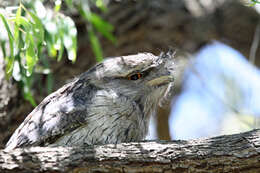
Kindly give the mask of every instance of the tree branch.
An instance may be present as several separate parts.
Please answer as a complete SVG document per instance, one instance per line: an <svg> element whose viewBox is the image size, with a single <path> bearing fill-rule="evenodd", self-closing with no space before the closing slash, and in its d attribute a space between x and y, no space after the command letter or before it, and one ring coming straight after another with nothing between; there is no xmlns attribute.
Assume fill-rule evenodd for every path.
<svg viewBox="0 0 260 173"><path fill-rule="evenodd" d="M238 134L186 141L160 141L158 142L152 141L136 143L124 143L115 145L111 144L107 145L82 148L68 148L58 147L60 148L35 147L20 149L16 149L10 152L0 151L0 172L62 172L124 172L176 172L260 172L260 129Z"/></svg>

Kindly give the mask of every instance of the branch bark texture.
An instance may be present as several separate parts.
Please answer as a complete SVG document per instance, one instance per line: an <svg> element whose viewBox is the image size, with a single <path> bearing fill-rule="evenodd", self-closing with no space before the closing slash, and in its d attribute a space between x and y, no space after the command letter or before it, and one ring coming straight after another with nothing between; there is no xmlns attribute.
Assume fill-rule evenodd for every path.
<svg viewBox="0 0 260 173"><path fill-rule="evenodd" d="M163 50L167 50L169 46L193 53L198 51L204 45L214 40L221 41L235 48L248 57L260 16L253 8L246 5L237 0L216 0L212 1L170 0L161 1L155 0L140 0L136 1L130 0L112 0L108 7L108 12L104 14L105 19L115 26L115 34L118 40L116 46L110 42L103 38L101 42L105 57L110 56L119 56L133 54L140 52L150 52L158 55ZM4 73L1 69L0 81L0 148L4 147L7 141L13 132L29 113L33 108L19 96L21 92L17 90L17 87L11 87L8 83L2 81ZM85 24L76 13L74 19L77 25L79 35L78 40L78 57L76 63L72 65L64 58L60 63L52 62L51 67L55 79L54 84L55 90L61 87L69 79L85 71L91 66L95 64L95 60L90 44L86 44L88 37ZM160 121L166 128L161 128L157 135L162 139L167 139L169 135L167 124L168 124L168 117L165 111L159 110ZM181 90L181 77L176 77L175 92L178 94ZM39 103L44 96L40 94L43 88L39 89L35 89L35 95ZM185 65L181 65L177 62L176 72L184 71ZM6 1L1 0L1 5L14 5L14 1ZM188 60L180 56L179 61L186 65ZM256 58L255 63L259 68L260 65L260 58ZM260 49L256 49L256 57L260 57ZM44 86L45 76L39 86ZM70 12L69 16L73 16Z"/></svg>
<svg viewBox="0 0 260 173"><path fill-rule="evenodd" d="M0 151L0 172L88 172L194 172L260 172L260 129L238 134L186 141L172 141L168 142L164 141L151 141L136 143L125 143L114 145L93 146L82 148L48 148L36 147L20 149L16 149L10 152Z"/></svg>

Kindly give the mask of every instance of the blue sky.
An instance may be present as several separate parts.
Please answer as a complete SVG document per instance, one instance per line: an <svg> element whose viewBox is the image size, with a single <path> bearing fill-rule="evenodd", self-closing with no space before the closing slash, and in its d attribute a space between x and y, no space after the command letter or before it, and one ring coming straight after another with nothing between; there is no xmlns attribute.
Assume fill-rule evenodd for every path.
<svg viewBox="0 0 260 173"><path fill-rule="evenodd" d="M213 43L204 47L195 56L191 68L187 69L185 73L185 80L183 84L183 92L177 100L175 104L172 108L171 116L169 122L170 132L173 139L188 139L212 136L228 133L244 131L255 127L255 120L254 116L260 116L260 74L259 70L249 63L242 54L230 47L220 42L213 42ZM236 123L243 123L239 125Z"/></svg>
<svg viewBox="0 0 260 173"><path fill-rule="evenodd" d="M237 133L259 127L258 119L254 118L260 116L260 73L258 69L249 63L243 55L236 50L222 43L216 41L201 49L197 54L195 54L190 68L186 69L183 85L183 92L177 99L174 105L172 105L172 109L169 121L170 132L172 139L192 139L202 137L207 137L225 134ZM154 139L157 137L153 122L147 139Z"/></svg>

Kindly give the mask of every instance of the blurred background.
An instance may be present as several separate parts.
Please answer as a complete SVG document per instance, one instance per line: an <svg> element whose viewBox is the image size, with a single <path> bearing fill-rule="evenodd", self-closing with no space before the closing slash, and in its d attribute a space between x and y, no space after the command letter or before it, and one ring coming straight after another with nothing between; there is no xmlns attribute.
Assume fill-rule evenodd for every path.
<svg viewBox="0 0 260 173"><path fill-rule="evenodd" d="M104 0L74 1L70 0L62 1L29 1L20 3L15 1L0 0L0 12L3 16L0 25L0 39L2 51L0 51L0 146L2 149L12 133L24 119L42 99L75 77L106 57L134 54L141 52L151 52L158 56L161 51L166 51L170 48L177 50L175 61L175 89L171 100L158 108L157 115L152 117L149 132L147 139L159 139L164 140L187 139L237 133L260 127L260 74L259 70L260 62L260 51L259 47L260 29L259 2L254 0L147 0ZM7 19L11 31L9 33L3 18ZM13 32L13 48L10 42L10 36ZM31 28L37 28L30 36ZM27 12L29 17L27 22L26 16ZM36 15L30 14L30 10ZM12 62L12 54L15 55ZM5 69L11 69L9 73ZM20 33L17 37L15 33Z"/></svg>

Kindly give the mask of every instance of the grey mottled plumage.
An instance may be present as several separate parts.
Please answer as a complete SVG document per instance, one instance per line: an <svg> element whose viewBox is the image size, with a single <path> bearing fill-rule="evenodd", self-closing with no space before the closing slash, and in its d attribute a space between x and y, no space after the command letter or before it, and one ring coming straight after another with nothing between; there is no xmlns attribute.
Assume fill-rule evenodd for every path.
<svg viewBox="0 0 260 173"><path fill-rule="evenodd" d="M173 83L173 54L171 51L158 56L148 53L140 53L136 55L109 58L98 64L88 71L82 74L73 81L64 86L44 99L27 117L24 121L14 133L6 145L6 151L18 147L33 146L79 146L97 144L115 143L137 141L143 140L147 133L148 127L149 117L155 111L157 106L160 101L171 88Z"/></svg>

